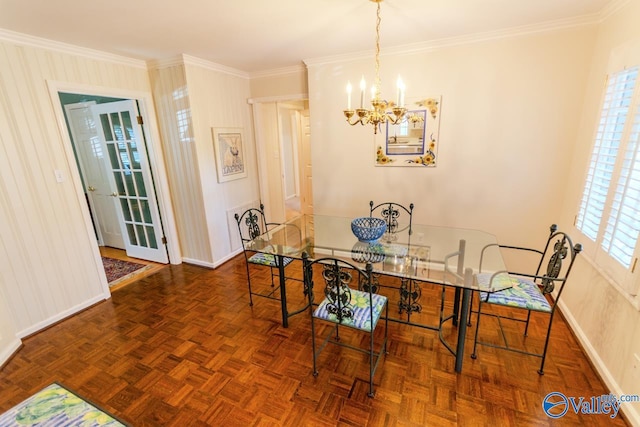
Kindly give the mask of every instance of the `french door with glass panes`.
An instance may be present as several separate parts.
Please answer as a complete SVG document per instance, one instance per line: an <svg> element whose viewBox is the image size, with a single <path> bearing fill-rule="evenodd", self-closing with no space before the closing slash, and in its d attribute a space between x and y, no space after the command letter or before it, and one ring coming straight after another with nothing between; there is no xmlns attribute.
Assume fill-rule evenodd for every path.
<svg viewBox="0 0 640 427"><path fill-rule="evenodd" d="M137 123L138 111L134 100L123 101L94 105L93 110L96 123L100 125L98 133L104 150L108 154L107 159L110 184L112 188L111 196L115 199L126 250L128 256L163 263L168 263L168 255L165 247L162 228L153 182L141 125Z"/></svg>

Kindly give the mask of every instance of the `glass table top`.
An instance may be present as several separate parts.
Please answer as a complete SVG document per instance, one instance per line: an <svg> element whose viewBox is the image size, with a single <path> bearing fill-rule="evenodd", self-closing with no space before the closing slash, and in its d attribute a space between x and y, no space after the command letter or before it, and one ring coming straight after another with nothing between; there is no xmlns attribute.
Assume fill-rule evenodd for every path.
<svg viewBox="0 0 640 427"><path fill-rule="evenodd" d="M274 228L250 242L246 249L300 259L305 251L311 259L317 259L328 256L341 258L363 269L368 261L372 264L374 272L417 280L488 291L497 291L510 287L510 280L499 280L506 276L504 262L499 250L495 236L485 232L476 230L415 224L411 225L399 223L394 233L386 232L378 241L368 242L359 241L350 229L353 218L321 215L302 215ZM475 273L496 273L490 285L479 287ZM474 275L472 281L464 277L467 270Z"/></svg>

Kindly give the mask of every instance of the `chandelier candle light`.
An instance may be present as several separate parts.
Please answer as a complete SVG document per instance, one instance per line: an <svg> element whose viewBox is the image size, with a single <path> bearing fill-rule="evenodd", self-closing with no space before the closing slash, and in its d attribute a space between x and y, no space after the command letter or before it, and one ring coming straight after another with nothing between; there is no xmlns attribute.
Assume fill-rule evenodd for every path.
<svg viewBox="0 0 640 427"><path fill-rule="evenodd" d="M395 103L393 101L389 102L381 98L380 91L379 62L380 46L380 25L381 21L380 12L380 3L384 0L369 0L377 4L376 38L375 65L375 82L371 89L371 100L372 108L367 110L364 106L366 85L364 75L360 82L360 103L359 108L352 109L351 101L352 87L349 81L347 85L347 109L343 111L348 123L351 125L362 124L360 125L372 124L374 128L374 134L377 134L378 127L385 123L398 124L407 119L413 122L419 120L412 117L405 117L407 111L404 107L405 86L400 77L398 77L397 84L397 99Z"/></svg>

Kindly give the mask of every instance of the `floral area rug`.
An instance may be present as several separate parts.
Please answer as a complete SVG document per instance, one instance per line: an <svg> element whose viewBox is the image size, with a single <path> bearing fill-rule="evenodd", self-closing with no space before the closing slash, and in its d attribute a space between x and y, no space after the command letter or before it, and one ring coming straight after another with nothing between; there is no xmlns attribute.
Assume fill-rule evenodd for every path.
<svg viewBox="0 0 640 427"><path fill-rule="evenodd" d="M57 383L53 383L22 402L0 416L0 427L37 426L43 427L64 426L81 426L85 427L102 426L127 426L111 415L99 409L63 387Z"/></svg>
<svg viewBox="0 0 640 427"><path fill-rule="evenodd" d="M135 273L151 267L148 265L140 264L107 257L102 257L102 260L109 285L112 286L130 277Z"/></svg>

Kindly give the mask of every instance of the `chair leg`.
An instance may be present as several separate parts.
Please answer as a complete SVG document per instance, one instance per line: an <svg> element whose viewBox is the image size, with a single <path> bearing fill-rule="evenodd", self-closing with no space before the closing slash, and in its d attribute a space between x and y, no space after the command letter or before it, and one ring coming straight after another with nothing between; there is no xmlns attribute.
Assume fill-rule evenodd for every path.
<svg viewBox="0 0 640 427"><path fill-rule="evenodd" d="M311 308L311 326L312 344L313 366L312 375L317 378L318 374L316 356L315 332L315 327L313 317L313 311Z"/></svg>
<svg viewBox="0 0 640 427"><path fill-rule="evenodd" d="M458 321L460 316L460 313L461 289L458 287L455 288L454 297L454 303L453 312L454 316L452 322L453 325L456 326L458 325Z"/></svg>
<svg viewBox="0 0 640 427"><path fill-rule="evenodd" d="M374 356L374 329L370 333L370 338L369 361L369 390L368 397L374 397L373 380L374 368L373 362Z"/></svg>
<svg viewBox="0 0 640 427"><path fill-rule="evenodd" d="M531 311L529 310L527 314L527 319L526 319L524 335L526 337L528 335L528 331L529 323L531 315Z"/></svg>
<svg viewBox="0 0 640 427"><path fill-rule="evenodd" d="M478 334L480 327L480 321L481 311L482 301L480 297L479 299L477 317L475 334L474 335L474 342L473 351L471 355L472 360L473 359L477 359L477 356L476 349L477 351Z"/></svg>
<svg viewBox="0 0 640 427"><path fill-rule="evenodd" d="M544 364L545 364L548 347L552 325L553 318L554 316L555 310L552 310L551 314L550 315L546 338L544 347L543 352L541 358L541 363L540 368L538 371L539 375L544 375Z"/></svg>
<svg viewBox="0 0 640 427"><path fill-rule="evenodd" d="M249 263L245 256L245 263L247 274L247 279L249 295L250 302L249 305L251 308L253 305L252 294L251 283L250 274Z"/></svg>
<svg viewBox="0 0 640 427"><path fill-rule="evenodd" d="M385 308L386 312L385 317L385 326L384 345L384 353L388 355L388 350L387 346L388 342L388 317L389 319L388 312L389 306L388 301Z"/></svg>
<svg viewBox="0 0 640 427"><path fill-rule="evenodd" d="M441 298L440 311L440 316L439 318L440 324L441 326L444 318L444 311L446 294L446 290L445 286L442 286Z"/></svg>

